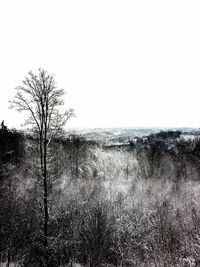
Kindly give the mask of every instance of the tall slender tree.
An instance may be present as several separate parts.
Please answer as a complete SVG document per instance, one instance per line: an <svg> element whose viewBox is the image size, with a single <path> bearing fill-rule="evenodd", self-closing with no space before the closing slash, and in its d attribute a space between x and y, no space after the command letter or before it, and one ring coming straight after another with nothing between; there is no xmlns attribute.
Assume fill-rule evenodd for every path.
<svg viewBox="0 0 200 267"><path fill-rule="evenodd" d="M48 149L52 140L58 135L62 128L68 120L70 118L74 115L73 109L66 110L65 112L60 112L58 108L64 104L63 98L65 93L63 89L58 89L53 75L40 68L38 74L34 74L33 72L29 72L23 81L22 85L15 88L16 89L16 93L12 101L10 101L10 107L15 109L20 112L24 111L28 112L29 116L27 120L25 121L25 125L31 125L37 137L39 147L40 159L41 177L43 180L43 199L44 221L43 227L44 241L44 248L47 252L48 244L48 221L49 217L48 210L48 163L47 165ZM48 257L46 255L47 259L48 262Z"/></svg>

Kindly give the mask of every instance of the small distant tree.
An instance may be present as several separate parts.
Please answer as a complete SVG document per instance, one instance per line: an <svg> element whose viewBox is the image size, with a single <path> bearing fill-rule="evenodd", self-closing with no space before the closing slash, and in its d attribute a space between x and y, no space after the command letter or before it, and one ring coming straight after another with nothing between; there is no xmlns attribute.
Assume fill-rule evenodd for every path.
<svg viewBox="0 0 200 267"><path fill-rule="evenodd" d="M58 108L64 104L63 97L65 93L63 89L58 89L53 75L40 68L38 74L34 74L33 72L29 72L23 81L22 85L15 88L16 89L16 93L12 101L10 101L11 106L10 107L15 109L20 112L25 111L29 114L29 116L24 125L31 125L33 129L36 134L36 138L38 141L39 146L40 158L41 177L43 180L43 199L44 221L43 231L44 237L44 248L47 252L48 244L48 221L49 217L48 210L48 166L47 161L48 149L51 142L61 131L63 127L66 123L74 114L73 108L61 113ZM48 262L48 257L46 252L46 262Z"/></svg>

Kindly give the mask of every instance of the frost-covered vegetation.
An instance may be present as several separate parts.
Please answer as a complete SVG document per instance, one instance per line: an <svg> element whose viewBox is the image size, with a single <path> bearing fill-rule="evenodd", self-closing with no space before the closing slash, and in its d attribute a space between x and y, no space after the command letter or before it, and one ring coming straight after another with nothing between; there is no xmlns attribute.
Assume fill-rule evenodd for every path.
<svg viewBox="0 0 200 267"><path fill-rule="evenodd" d="M73 135L54 139L48 151L48 188L49 196L48 247L49 266L72 266L67 264L71 261L78 262L84 266L92 267L105 266L150 266L200 266L200 185L199 181L200 169L200 141L197 136L193 139L183 139L180 132L163 132L146 137L132 140L127 144L110 146L94 141L89 141L80 136ZM0 244L1 262L14 262L22 266L45 266L45 257L43 249L43 189L40 177L39 158L37 144L34 134L25 135L16 131L8 130L3 124L0 130Z"/></svg>

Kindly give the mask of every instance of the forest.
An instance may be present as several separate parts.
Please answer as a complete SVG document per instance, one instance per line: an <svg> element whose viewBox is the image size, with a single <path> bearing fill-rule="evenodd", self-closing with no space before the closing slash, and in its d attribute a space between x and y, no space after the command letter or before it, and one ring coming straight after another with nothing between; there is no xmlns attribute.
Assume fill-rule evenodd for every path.
<svg viewBox="0 0 200 267"><path fill-rule="evenodd" d="M44 254L44 242L43 225L44 221L43 190L42 181L40 177L40 167L37 140L37 136L31 132L27 133L7 128L2 121L0 132L0 254L1 264L5 263L9 266L78 266L139 266L200 266L200 186L199 181L200 163L200 140L198 136L192 139L184 139L179 131L163 132L132 140L127 144L109 146L103 142L88 140L79 135L64 135L54 138L48 151L47 169L48 203L48 248ZM46 252L48 256L48 264L46 260Z"/></svg>
<svg viewBox="0 0 200 267"><path fill-rule="evenodd" d="M21 85L15 88L16 93L9 106L20 112L26 112L30 115L25 121L26 130L19 130L9 129L2 120L0 131L0 261L1 267L87 267L136 267L200 266L200 186L199 182L200 166L200 140L198 131L189 133L178 130L169 130L148 134L138 137L113 139L108 142L105 138L101 140L85 137L80 133L71 133L64 130L65 123L76 114L73 109L61 110L64 103L63 98L65 93L63 89L58 89L53 75L40 68L37 75L31 72L26 76Z"/></svg>

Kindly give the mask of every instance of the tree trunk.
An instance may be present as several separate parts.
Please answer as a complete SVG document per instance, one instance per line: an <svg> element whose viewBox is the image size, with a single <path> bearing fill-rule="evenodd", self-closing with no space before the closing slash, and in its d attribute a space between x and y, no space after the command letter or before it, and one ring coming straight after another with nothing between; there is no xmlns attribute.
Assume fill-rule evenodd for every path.
<svg viewBox="0 0 200 267"><path fill-rule="evenodd" d="M46 262L46 266L48 266L48 217L49 219L48 210L48 192L47 175L47 117L46 117L44 121L44 134L43 147L44 151L43 156L44 156L43 161L44 168L43 169L43 175L44 193L44 242L45 252ZM47 106L46 108L46 113L47 111ZM47 116L47 112L46 115Z"/></svg>
<svg viewBox="0 0 200 267"><path fill-rule="evenodd" d="M7 262L6 267L9 267L10 265L10 257L11 259L10 254L10 248L8 248L7 255Z"/></svg>
<svg viewBox="0 0 200 267"><path fill-rule="evenodd" d="M48 250L47 252L48 246L48 216L48 196L47 177L47 154L46 137L46 133L43 139L43 126L40 133L40 151L41 169L43 181L43 198L44 216L43 230L44 240L44 252L45 256L46 266L48 266Z"/></svg>
<svg viewBox="0 0 200 267"><path fill-rule="evenodd" d="M45 256L46 266L48 266L48 207L47 190L47 183L46 168L44 163L44 174L43 179L44 193L43 197L44 201L44 226L43 230L44 236L44 250Z"/></svg>
<svg viewBox="0 0 200 267"><path fill-rule="evenodd" d="M44 203L44 246L47 247L48 245L48 237L47 239L48 235L48 207L47 192L47 184L46 171L44 170L43 184L44 188L44 193L43 197Z"/></svg>

